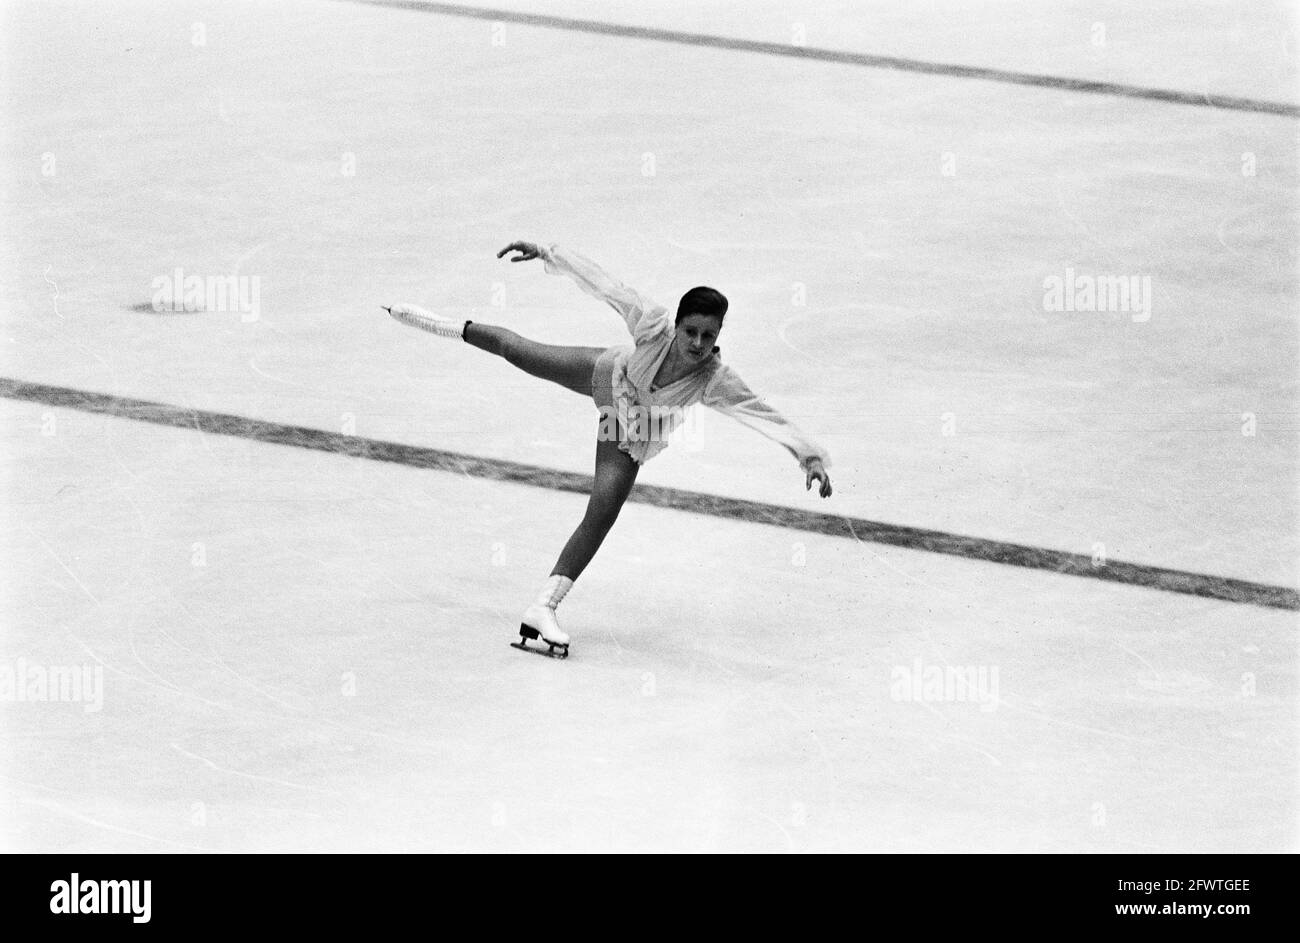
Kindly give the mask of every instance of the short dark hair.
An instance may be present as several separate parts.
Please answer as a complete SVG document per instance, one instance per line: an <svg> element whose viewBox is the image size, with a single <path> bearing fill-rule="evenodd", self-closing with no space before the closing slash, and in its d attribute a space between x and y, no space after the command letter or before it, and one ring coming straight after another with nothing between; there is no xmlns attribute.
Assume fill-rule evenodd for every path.
<svg viewBox="0 0 1300 943"><path fill-rule="evenodd" d="M680 301L676 317L675 324L680 324L683 318L691 315L699 314L716 317L721 321L724 317L728 309L728 302L725 296L715 289L704 286L699 286L691 289L683 295Z"/></svg>

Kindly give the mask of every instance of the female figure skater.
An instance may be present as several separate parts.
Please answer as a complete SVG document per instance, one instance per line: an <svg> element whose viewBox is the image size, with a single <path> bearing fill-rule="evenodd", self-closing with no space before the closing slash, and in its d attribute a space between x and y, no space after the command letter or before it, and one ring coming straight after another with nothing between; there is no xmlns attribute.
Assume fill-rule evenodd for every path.
<svg viewBox="0 0 1300 943"><path fill-rule="evenodd" d="M593 557L617 517L634 484L640 466L663 449L686 408L698 402L724 413L783 445L798 460L805 473L807 490L817 480L821 497L830 497L829 455L771 407L762 402L721 359L715 345L729 304L714 288L694 287L682 297L674 319L662 308L606 274L590 260L554 245L546 248L520 240L499 251L498 258L515 251L512 263L541 258L548 273L567 275L585 291L610 305L625 321L634 343L607 348L544 345L497 326L445 318L409 304L384 309L399 321L443 337L458 338L502 358L530 374L592 397L601 412L593 485L585 515L566 544L536 602L522 616L520 649L566 658L570 638L559 626L554 611ZM548 651L527 647L527 640L540 638L548 644Z"/></svg>

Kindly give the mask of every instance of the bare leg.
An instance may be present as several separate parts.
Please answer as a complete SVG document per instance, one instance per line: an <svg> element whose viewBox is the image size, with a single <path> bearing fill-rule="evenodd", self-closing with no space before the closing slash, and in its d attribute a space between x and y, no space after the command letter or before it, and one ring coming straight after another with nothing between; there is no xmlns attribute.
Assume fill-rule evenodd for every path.
<svg viewBox="0 0 1300 943"><path fill-rule="evenodd" d="M553 382L586 396L592 395L592 374L595 362L605 348L574 346L547 345L523 337L508 329L493 325L472 322L466 328L464 339L467 343L499 356L531 375Z"/></svg>
<svg viewBox="0 0 1300 943"><path fill-rule="evenodd" d="M619 450L617 441L597 441L593 487L583 519L571 536L551 573L576 580L590 562L616 519L635 482L639 466L630 456ZM502 327L474 322L467 326L464 337L466 342L503 358L531 375L553 382L587 396L592 394L592 374L596 360L605 349L598 347L574 347L540 344Z"/></svg>
<svg viewBox="0 0 1300 943"><path fill-rule="evenodd" d="M551 572L576 580L594 556L617 517L634 484L639 467L631 457L618 449L618 442L611 440L599 440L597 444L594 481L592 490L584 517L569 539Z"/></svg>

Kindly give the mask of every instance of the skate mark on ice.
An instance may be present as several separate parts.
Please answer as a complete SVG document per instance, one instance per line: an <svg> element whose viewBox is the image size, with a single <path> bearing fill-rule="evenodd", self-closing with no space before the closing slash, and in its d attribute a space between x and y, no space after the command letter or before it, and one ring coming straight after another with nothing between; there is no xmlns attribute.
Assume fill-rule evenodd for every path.
<svg viewBox="0 0 1300 943"><path fill-rule="evenodd" d="M969 737L963 736L955 732L956 725L951 719L943 714L936 706L922 700L915 703L925 708L955 731L947 735L931 736L927 738L931 746L939 744L953 744L960 748L967 748L985 757L995 768L1003 765L1000 759L979 745Z"/></svg>
<svg viewBox="0 0 1300 943"><path fill-rule="evenodd" d="M701 255L708 255L717 251L737 252L774 252L778 253L801 252L825 252L839 250L839 246L831 244L758 242L719 241L684 243L665 237L667 244L679 249Z"/></svg>
<svg viewBox="0 0 1300 943"><path fill-rule="evenodd" d="M892 563L882 555L871 549L856 533L850 521L846 520L850 534L861 550L870 556L882 566L898 574L906 581L928 590L931 595L928 601L932 601L935 594L942 595L961 596L957 591L936 586L911 574ZM927 624L920 629L920 635L933 651L939 655L939 660L946 663L950 660L945 648L935 641Z"/></svg>
<svg viewBox="0 0 1300 943"><path fill-rule="evenodd" d="M132 657L142 670L154 678L161 684L179 693L184 691L183 688L165 678L150 666L140 655L137 648L134 626L135 616L141 608L138 604L132 611L131 619L127 626L127 640L130 651ZM81 640L77 639L78 643L84 645Z"/></svg>
<svg viewBox="0 0 1300 943"><path fill-rule="evenodd" d="M809 719L793 709L782 699L768 692L768 699L800 726L806 726L808 735L816 747L825 770L828 818L834 822L838 813L838 794L839 790L837 774L828 750Z"/></svg>
<svg viewBox="0 0 1300 943"><path fill-rule="evenodd" d="M136 675L110 664L102 659L80 639L74 639L85 655L108 672L145 686L194 700L214 709L264 722L267 716L265 711L232 704L221 704L193 691L176 687L150 670L157 681ZM413 739L324 718L305 716L300 711L297 716L284 718L312 728L325 728L335 731L368 737L406 747L436 752L443 750L443 745L437 742Z"/></svg>
<svg viewBox="0 0 1300 943"><path fill-rule="evenodd" d="M1092 244L1098 250L1110 271L1126 271L1124 259L1126 252L1124 248L1110 245L1102 241L1080 217L1071 210L1062 191L1064 171L1060 171L1053 176L1053 188L1060 209L1076 230L1075 235Z"/></svg>
<svg viewBox="0 0 1300 943"><path fill-rule="evenodd" d="M25 781L0 772L0 779L27 789L51 793L76 799L85 799L84 794L52 787L47 785ZM84 761L84 753L70 751L63 755L67 761ZM13 790L9 790L10 795L13 795Z"/></svg>
<svg viewBox="0 0 1300 943"><path fill-rule="evenodd" d="M100 821L72 810L56 802L29 798L24 798L22 801L75 820L104 830L192 851L215 853L216 849L180 842Z"/></svg>
<svg viewBox="0 0 1300 943"><path fill-rule="evenodd" d="M1066 721L1016 704L1006 697L998 699L998 706L1016 710L1049 723L1093 734L1110 737L1136 743L1190 752L1218 758L1222 758L1222 752L1188 745L1177 742L1161 741Z"/></svg>
<svg viewBox="0 0 1300 943"><path fill-rule="evenodd" d="M220 710L244 714L260 718L261 714L251 710L238 708L211 700L199 694L176 686L142 664L146 672L156 680L137 675L104 661L81 638L73 639L85 654L108 672L151 688L156 688L171 694L194 699L207 706Z"/></svg>
<svg viewBox="0 0 1300 943"><path fill-rule="evenodd" d="M277 376L272 375L267 373L258 367L254 358L250 358L248 362L249 368L263 378L288 386L296 386L302 388L306 388L301 385Z"/></svg>
<svg viewBox="0 0 1300 943"><path fill-rule="evenodd" d="M374 403L380 400L368 394L355 391L344 392L321 385L315 386L287 379L266 372L258 366L255 357L249 359L248 364L251 370L264 378L283 385L310 392L329 401L349 402L353 400L362 400ZM287 337L292 336L263 318L259 323L266 328Z"/></svg>
<svg viewBox="0 0 1300 943"><path fill-rule="evenodd" d="M1134 651L1125 646L1121 643L1112 639L1111 644L1115 647L1133 658L1154 674L1158 679L1162 677L1162 673L1146 659Z"/></svg>
<svg viewBox="0 0 1300 943"><path fill-rule="evenodd" d="M287 788L325 795L335 798L347 798L346 794L277 778L250 773L221 766L213 761L194 753L187 751L178 744L174 742L169 745L177 752L190 759L201 763L214 771L235 777L282 786Z"/></svg>
<svg viewBox="0 0 1300 943"><path fill-rule="evenodd" d="M705 516L795 530L1085 578L1186 595L1287 610L1300 610L1300 593L1294 588L1112 559L1098 567L1089 555L814 511L661 486L636 484L628 501ZM190 430L195 429L269 443L332 453L587 496L592 484L591 476L512 461L405 444L81 390L0 378L0 397L37 402Z"/></svg>
<svg viewBox="0 0 1300 943"><path fill-rule="evenodd" d="M1165 846L1156 845L1138 841L1137 840L1121 837L1115 837L1114 840L1119 844L1132 846L1153 851L1162 852L1167 852Z"/></svg>
<svg viewBox="0 0 1300 943"><path fill-rule="evenodd" d="M948 743L971 749L988 759L993 766L1002 767L1001 760L980 746L971 739L954 732L948 735L928 738L932 746L939 743ZM926 709L950 728L956 731L956 724L934 705L924 700L912 702Z"/></svg>
<svg viewBox="0 0 1300 943"><path fill-rule="evenodd" d="M954 78L979 80L1060 91L1153 101L1163 103L1300 117L1300 106L1265 100L1215 94L1205 91L1192 92L975 66L786 44L623 24L417 0L349 0L370 5L498 22L513 22L531 26L793 58Z"/></svg>
<svg viewBox="0 0 1300 943"><path fill-rule="evenodd" d="M419 602L425 601L425 597L399 584L388 575L384 568L370 557L367 550L355 535L348 535L351 540L356 551L379 578L411 600ZM313 557L295 548L289 548L287 552L289 556L295 556L328 570L332 562L324 559Z"/></svg>
<svg viewBox="0 0 1300 943"><path fill-rule="evenodd" d="M259 812L272 813L276 815L296 815L318 820L323 818L322 814L300 809L266 806L244 803L243 808L250 810Z"/></svg>
<svg viewBox="0 0 1300 943"><path fill-rule="evenodd" d="M1251 254L1241 250L1227 242L1227 227L1231 224L1235 227L1244 220L1248 220L1252 215L1259 216L1261 207L1257 206L1252 206L1243 211L1229 215L1220 220L1216 227L1216 237L1221 246L1236 258L1250 258Z"/></svg>
<svg viewBox="0 0 1300 943"><path fill-rule="evenodd" d="M29 536L36 540L70 577L78 588L98 607L102 604L68 566L46 541L25 524L21 524L23 530L27 532Z"/></svg>
<svg viewBox="0 0 1300 943"><path fill-rule="evenodd" d="M786 319L777 328L778 339L789 349L814 362L824 367L833 369L838 365L806 351L792 343L787 336L788 329L794 324L808 319L811 313L801 313ZM869 305L851 304L817 309L816 314L823 315L833 311L848 310L869 310Z"/></svg>
<svg viewBox="0 0 1300 943"><path fill-rule="evenodd" d="M793 838L789 832L779 821L755 808L750 807L743 810L752 816L767 822L776 828L784 838L786 843L786 851L793 853L795 846Z"/></svg>
<svg viewBox="0 0 1300 943"><path fill-rule="evenodd" d="M209 652L206 656L175 639L165 630L160 630L163 635L184 651L191 654L209 666L225 672L239 683L290 713L304 714L304 708L291 704L267 690L229 665L220 654L207 620L199 617L177 596L172 588L166 587L163 591L174 606L188 617L192 625L197 626L202 633ZM240 619L237 615L227 620L227 624L233 625Z"/></svg>
<svg viewBox="0 0 1300 943"><path fill-rule="evenodd" d="M52 265L47 265L43 273L44 280L55 290L51 298L55 314L63 321L65 316L58 309L59 292L57 284L48 276L53 267Z"/></svg>

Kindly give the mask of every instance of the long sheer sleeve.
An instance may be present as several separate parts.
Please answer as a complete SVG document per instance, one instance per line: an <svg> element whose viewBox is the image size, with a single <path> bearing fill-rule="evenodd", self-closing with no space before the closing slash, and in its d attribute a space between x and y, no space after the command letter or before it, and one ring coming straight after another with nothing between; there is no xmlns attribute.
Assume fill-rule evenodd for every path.
<svg viewBox="0 0 1300 943"><path fill-rule="evenodd" d="M724 364L714 374L704 392L701 402L706 406L727 415L787 449L806 471L811 460L820 460L825 467L831 466L830 456L824 448L810 439L795 425L758 397L730 367Z"/></svg>
<svg viewBox="0 0 1300 943"><path fill-rule="evenodd" d="M669 323L667 310L604 272L596 263L576 252L552 245L541 252L547 274L565 274L588 294L608 304L623 318L634 340L639 342L661 330Z"/></svg>

